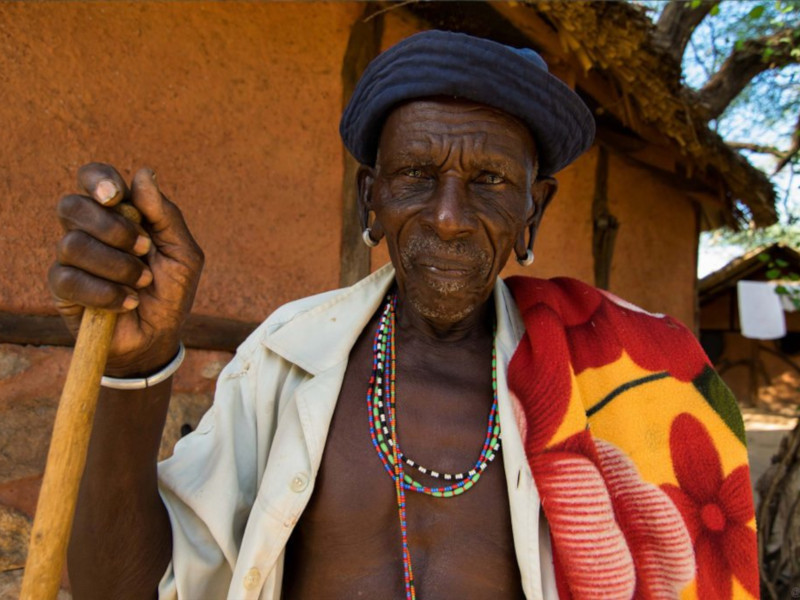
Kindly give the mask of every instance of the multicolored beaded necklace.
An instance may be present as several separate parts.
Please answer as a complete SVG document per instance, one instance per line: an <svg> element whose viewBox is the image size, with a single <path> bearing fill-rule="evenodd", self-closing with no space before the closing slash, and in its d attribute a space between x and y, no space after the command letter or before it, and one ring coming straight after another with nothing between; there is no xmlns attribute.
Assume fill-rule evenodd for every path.
<svg viewBox="0 0 800 600"><path fill-rule="evenodd" d="M460 495L471 488L500 450L500 428L498 410L496 371L496 354L494 346L492 352L492 378L493 400L488 420L487 433L480 455L473 468L465 473L452 474L442 473L423 467L403 454L397 439L395 384L396 363L395 358L395 324L396 294L388 294L373 343L373 366L367 393L367 401L369 417L369 430L373 445L386 471L394 481L395 485L402 541L405 591L407 600L416 598L408 540L405 494L406 490L444 498ZM404 465L412 466L424 474L456 482L440 487L431 487L420 484L405 472Z"/></svg>

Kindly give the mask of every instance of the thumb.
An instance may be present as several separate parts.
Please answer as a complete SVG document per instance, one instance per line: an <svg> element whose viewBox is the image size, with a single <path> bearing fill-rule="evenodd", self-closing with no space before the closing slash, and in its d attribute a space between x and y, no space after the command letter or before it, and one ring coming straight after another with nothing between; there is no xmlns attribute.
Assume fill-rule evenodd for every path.
<svg viewBox="0 0 800 600"><path fill-rule="evenodd" d="M131 186L131 202L141 213L148 225L148 229L152 235L157 237L161 243L170 244L183 244L190 235L179 208L167 199L160 191L154 171L146 167L138 170L133 178Z"/></svg>
<svg viewBox="0 0 800 600"><path fill-rule="evenodd" d="M134 175L131 186L131 202L142 214L147 221L158 231L169 226L169 222L164 222L166 217L163 202L163 198L158 187L155 172L151 169L146 167L138 170Z"/></svg>

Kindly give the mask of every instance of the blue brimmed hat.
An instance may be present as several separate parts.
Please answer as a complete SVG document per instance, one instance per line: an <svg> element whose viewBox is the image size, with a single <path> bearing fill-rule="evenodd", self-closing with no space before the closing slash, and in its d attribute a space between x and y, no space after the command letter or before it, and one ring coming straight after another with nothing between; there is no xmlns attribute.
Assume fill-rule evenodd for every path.
<svg viewBox="0 0 800 600"><path fill-rule="evenodd" d="M594 120L590 111L578 95L561 81L549 73L545 61L534 50L513 48L493 41L460 33L433 30L415 34L382 53L369 64L357 85L341 119L340 133L346 147L360 163L374 165L382 126L392 109L403 102L418 98L445 96L469 100L499 109L519 119L528 126L537 145L541 175L552 175L568 165L591 146L595 132Z"/></svg>

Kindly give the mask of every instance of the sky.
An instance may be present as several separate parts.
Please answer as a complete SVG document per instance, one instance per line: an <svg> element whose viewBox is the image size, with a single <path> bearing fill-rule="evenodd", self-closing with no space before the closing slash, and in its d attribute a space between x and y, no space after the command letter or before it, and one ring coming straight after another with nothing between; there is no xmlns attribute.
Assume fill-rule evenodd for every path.
<svg viewBox="0 0 800 600"><path fill-rule="evenodd" d="M697 274L698 278L702 278L711 273L723 267L732 260L742 255L744 251L742 247L731 245L711 245L707 242L703 243L703 238L701 237L700 251L698 257L698 265Z"/></svg>

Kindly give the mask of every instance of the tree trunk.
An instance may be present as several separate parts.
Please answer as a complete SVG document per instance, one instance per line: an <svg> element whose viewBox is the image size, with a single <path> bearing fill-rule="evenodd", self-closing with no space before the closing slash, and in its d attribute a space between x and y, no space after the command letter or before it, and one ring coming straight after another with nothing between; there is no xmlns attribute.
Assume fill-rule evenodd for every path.
<svg viewBox="0 0 800 600"><path fill-rule="evenodd" d="M795 598L800 586L800 422L782 440L778 453L773 457L773 464L759 480L756 486L760 496L757 514L758 528L758 544L762 593L763 598L773 600Z"/></svg>
<svg viewBox="0 0 800 600"><path fill-rule="evenodd" d="M658 19L653 39L654 43L672 57L675 62L680 65L686 48L693 32L697 26L721 0L702 0L696 7L684 0L671 0L665 7Z"/></svg>

